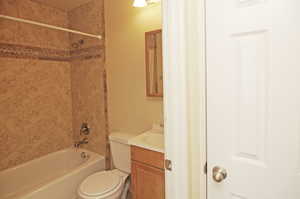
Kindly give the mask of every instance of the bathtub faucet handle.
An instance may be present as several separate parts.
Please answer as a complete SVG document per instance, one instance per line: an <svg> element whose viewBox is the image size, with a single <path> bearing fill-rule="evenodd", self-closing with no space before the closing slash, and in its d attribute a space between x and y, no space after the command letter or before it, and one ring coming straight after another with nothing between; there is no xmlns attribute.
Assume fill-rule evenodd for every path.
<svg viewBox="0 0 300 199"><path fill-rule="evenodd" d="M87 137L85 137L82 141L83 144L88 144L89 142Z"/></svg>
<svg viewBox="0 0 300 199"><path fill-rule="evenodd" d="M80 130L80 135L83 135L81 134L85 135L89 135L90 133L90 128L88 124L89 123L82 123Z"/></svg>

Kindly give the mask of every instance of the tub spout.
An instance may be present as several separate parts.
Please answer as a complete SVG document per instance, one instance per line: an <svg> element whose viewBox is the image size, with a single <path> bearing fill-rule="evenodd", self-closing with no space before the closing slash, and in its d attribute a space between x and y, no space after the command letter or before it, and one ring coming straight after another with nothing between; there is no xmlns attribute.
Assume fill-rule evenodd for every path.
<svg viewBox="0 0 300 199"><path fill-rule="evenodd" d="M75 141L74 147L76 148L80 148L81 144L82 145L88 144L88 138L84 138L83 140L76 142Z"/></svg>

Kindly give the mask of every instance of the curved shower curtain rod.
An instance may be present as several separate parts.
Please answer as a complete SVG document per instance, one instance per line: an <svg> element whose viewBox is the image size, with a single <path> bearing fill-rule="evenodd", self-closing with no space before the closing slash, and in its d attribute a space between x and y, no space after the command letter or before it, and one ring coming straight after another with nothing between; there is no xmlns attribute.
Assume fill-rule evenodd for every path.
<svg viewBox="0 0 300 199"><path fill-rule="evenodd" d="M102 36L100 35L95 35L83 32L70 29L60 27L52 25L42 23L33 21L31 20L24 19L8 16L4 15L0 15L0 18L11 20L24 23L35 25L52 29L68 32L76 34L82 35L99 39L102 39Z"/></svg>

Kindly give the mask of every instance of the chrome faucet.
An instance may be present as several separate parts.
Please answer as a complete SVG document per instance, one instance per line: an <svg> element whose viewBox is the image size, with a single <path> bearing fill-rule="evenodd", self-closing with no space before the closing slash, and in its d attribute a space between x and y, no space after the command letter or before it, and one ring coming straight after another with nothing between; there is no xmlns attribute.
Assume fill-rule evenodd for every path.
<svg viewBox="0 0 300 199"><path fill-rule="evenodd" d="M88 144L88 138L84 138L83 140L76 142L75 141L74 147L76 148L80 148L81 145Z"/></svg>

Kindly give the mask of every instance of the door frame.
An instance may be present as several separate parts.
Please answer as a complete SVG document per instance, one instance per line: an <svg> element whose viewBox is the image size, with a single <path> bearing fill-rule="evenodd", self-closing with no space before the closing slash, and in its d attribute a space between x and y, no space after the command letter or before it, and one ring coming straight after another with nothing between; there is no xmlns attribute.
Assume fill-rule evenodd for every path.
<svg viewBox="0 0 300 199"><path fill-rule="evenodd" d="M165 158L172 161L172 171L166 170L166 199L206 199L206 176L204 169L206 162L206 70L205 47L205 0L162 0L163 18L163 44L164 48L163 52L164 62L164 110L165 132Z"/></svg>

